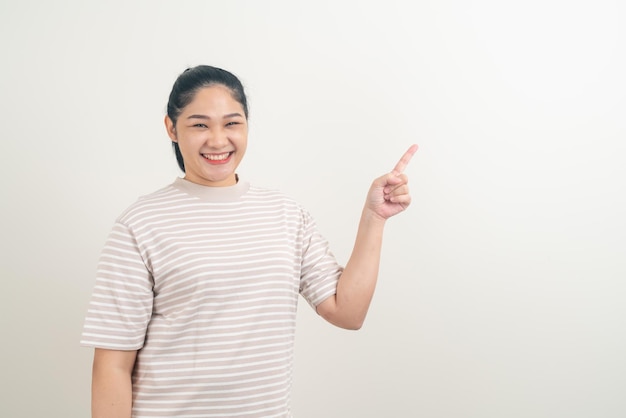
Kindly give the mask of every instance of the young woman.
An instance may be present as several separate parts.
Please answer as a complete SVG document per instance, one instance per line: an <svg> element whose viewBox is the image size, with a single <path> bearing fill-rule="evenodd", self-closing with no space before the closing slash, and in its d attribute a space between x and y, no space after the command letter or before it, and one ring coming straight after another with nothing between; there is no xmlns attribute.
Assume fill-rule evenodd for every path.
<svg viewBox="0 0 626 418"><path fill-rule="evenodd" d="M327 321L342 328L359 329L365 319L377 278L385 220L405 209L411 201L404 169L417 149L413 144L392 171L374 180L365 202L352 255L344 268L338 264L307 211L282 193L253 186L235 173L246 151L248 109L244 88L232 73L211 66L199 66L184 71L175 82L169 98L165 124L184 178L136 201L116 220L100 258L94 291L85 322L81 344L95 348L92 389L92 417L290 417L290 396L297 301L300 295Z"/></svg>

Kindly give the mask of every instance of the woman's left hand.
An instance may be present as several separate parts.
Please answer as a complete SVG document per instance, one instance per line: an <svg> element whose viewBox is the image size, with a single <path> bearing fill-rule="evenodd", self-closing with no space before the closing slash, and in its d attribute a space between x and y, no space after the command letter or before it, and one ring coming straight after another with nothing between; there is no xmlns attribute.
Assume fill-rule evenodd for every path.
<svg viewBox="0 0 626 418"><path fill-rule="evenodd" d="M391 172L384 175L374 180L370 188L367 198L365 208L381 218L385 220L405 210L411 202L408 185L408 178L404 172L406 167L418 148L414 143L405 153Z"/></svg>

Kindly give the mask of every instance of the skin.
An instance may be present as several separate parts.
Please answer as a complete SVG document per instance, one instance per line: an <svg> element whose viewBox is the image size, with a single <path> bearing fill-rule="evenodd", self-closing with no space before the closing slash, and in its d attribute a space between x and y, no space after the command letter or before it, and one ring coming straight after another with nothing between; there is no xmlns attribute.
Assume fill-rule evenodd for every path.
<svg viewBox="0 0 626 418"><path fill-rule="evenodd" d="M248 126L243 107L233 97L229 89L220 84L200 89L196 94L194 99L183 109L175 124L168 115L165 119L166 130L171 140L178 143L185 165L185 179L198 184L214 187L229 186L236 184L236 178L235 171L243 158L247 147ZM223 160L214 159L227 154L227 158Z"/></svg>
<svg viewBox="0 0 626 418"><path fill-rule="evenodd" d="M411 202L408 185L408 177L403 173L410 160L417 150L417 145L412 145L405 153L392 171L374 180L369 190L361 216L355 242L351 256L339 280L336 294L332 297L328 298L317 306L317 313L332 324L347 329L360 329L365 319L374 291L378 275L384 226L387 219L405 210Z"/></svg>
<svg viewBox="0 0 626 418"><path fill-rule="evenodd" d="M171 140L178 143L185 163L186 179L195 183L213 187L231 186L237 183L235 171L244 156L247 145L248 124L242 107L226 87L217 85L200 89L195 97L184 109L175 124L169 117L165 118L166 130ZM339 280L336 295L328 298L317 306L317 313L332 324L347 329L359 329L363 324L375 289L379 267L384 227L387 219L405 210L411 202L408 185L408 178L403 172L417 149L417 145L412 145L403 155L392 171L375 179L368 192L362 212L352 254ZM132 389L131 376L138 351L126 351L95 349L92 378L92 418L130 418L132 405ZM206 157L221 158L217 162Z"/></svg>
<svg viewBox="0 0 626 418"><path fill-rule="evenodd" d="M132 405L132 388L131 377L136 358L137 351L131 351L109 350L96 348L94 354L92 377L92 399L91 406L92 418L130 418Z"/></svg>

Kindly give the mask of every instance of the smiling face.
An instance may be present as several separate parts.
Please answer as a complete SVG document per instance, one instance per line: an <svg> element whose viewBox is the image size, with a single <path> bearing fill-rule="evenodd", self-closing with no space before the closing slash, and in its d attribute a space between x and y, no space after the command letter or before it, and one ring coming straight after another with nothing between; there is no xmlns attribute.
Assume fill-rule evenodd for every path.
<svg viewBox="0 0 626 418"><path fill-rule="evenodd" d="M198 184L215 187L235 185L237 181L235 171L246 152L248 127L243 107L233 96L230 90L225 86L217 84L207 87L201 88L195 95L192 101L182 110L175 124L167 115L165 119L166 129L172 141L177 142L184 161L185 169L185 179Z"/></svg>

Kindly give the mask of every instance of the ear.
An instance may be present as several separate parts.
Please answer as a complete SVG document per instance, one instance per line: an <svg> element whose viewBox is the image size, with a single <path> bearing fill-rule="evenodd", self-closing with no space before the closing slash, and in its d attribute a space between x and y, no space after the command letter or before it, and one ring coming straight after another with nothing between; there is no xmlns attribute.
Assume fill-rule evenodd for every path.
<svg viewBox="0 0 626 418"><path fill-rule="evenodd" d="M176 132L175 126L173 122L168 115L166 115L164 121L168 135L170 138L172 142L178 142Z"/></svg>

